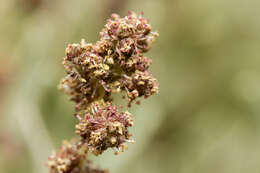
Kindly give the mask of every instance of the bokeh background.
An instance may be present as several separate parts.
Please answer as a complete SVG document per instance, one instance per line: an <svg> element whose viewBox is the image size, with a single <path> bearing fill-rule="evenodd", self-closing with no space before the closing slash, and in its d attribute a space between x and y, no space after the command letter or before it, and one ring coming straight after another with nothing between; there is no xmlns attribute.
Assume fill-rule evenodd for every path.
<svg viewBox="0 0 260 173"><path fill-rule="evenodd" d="M141 106L132 106L131 111L135 116L135 125L132 130L137 142L129 145L129 150L118 156L114 156L112 150L99 157L89 156L99 165L103 168L109 168L112 173L243 173L260 173L260 34L260 0L97 0L0 0L0 173L44 173L49 172L44 164L51 152L57 148L63 139L69 139L73 137L74 126L76 122L73 116L73 103L68 102L68 97L57 90L57 85L64 73L61 63L67 43L78 42L84 37L88 42L95 42L101 29L112 12L118 13L122 16L127 15L127 11L132 10L137 12L144 11L146 17L150 18L153 28L159 32L160 36L147 56L153 58L152 72L158 79L160 83L160 93L147 100L142 100Z"/></svg>

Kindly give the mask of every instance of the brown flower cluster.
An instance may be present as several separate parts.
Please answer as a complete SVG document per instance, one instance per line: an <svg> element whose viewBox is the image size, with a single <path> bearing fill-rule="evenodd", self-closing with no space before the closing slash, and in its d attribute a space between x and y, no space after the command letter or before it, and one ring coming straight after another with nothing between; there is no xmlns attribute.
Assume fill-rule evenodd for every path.
<svg viewBox="0 0 260 173"><path fill-rule="evenodd" d="M88 149L85 145L84 147L80 142L77 143L74 141L70 143L68 141L64 141L59 150L58 151L53 153L49 158L48 165L50 169L49 173L108 173L108 171L102 170L94 166L92 162L86 159L86 156Z"/></svg>
<svg viewBox="0 0 260 173"><path fill-rule="evenodd" d="M151 64L151 59L145 57L143 53L148 51L158 34L155 32L151 32L151 27L148 23L147 19L143 18L143 14L137 15L134 13L130 12L128 16L120 19L119 15L113 14L100 34L100 40L94 44L87 43L83 39L80 44L70 44L66 50L66 56L63 62L67 75L61 82L60 88L66 93L73 97L70 99L76 102L76 111L78 112L87 108L94 101L102 99L105 101L112 101L111 94L123 91L125 91L130 103L138 97L148 97L157 92L158 90L158 84L155 78L148 71L148 69Z"/></svg>
<svg viewBox="0 0 260 173"><path fill-rule="evenodd" d="M133 126L133 119L132 115L128 112L121 112L119 113L116 106L112 106L111 103L101 105L96 103L91 107L92 111L88 113L82 118L81 117L80 123L76 125L76 133L80 135L84 142L88 144L90 151L96 155L102 154L107 148L114 148L118 149L123 152L127 147L126 143L134 140L130 140L131 135L128 131L128 127Z"/></svg>
<svg viewBox="0 0 260 173"><path fill-rule="evenodd" d="M128 111L120 112L116 106L112 106L112 93L125 93L124 97L128 97L128 106L130 107L132 102L140 103L137 99L142 97L146 98L158 92L158 83L148 70L152 62L150 58L143 55L148 51L158 35L158 33L152 31L147 19L144 18L142 13L138 15L130 11L127 17L121 18L116 14L112 14L111 18L107 20L107 23L100 33L100 40L94 44L86 43L84 39L78 44L69 44L65 51L66 55L63 62L67 75L61 81L59 88L72 98L70 99L75 102L75 115L80 122L76 125L76 134L80 136L80 145L73 144L64 146L59 151L49 158L50 173L74 173L76 168L83 173L83 167L82 158L89 151L96 155L102 154L106 150L110 148L114 149L116 154L120 151L123 152L127 147L126 143L135 141L131 137L128 128L133 126L133 117ZM82 153L83 146L88 149Z"/></svg>

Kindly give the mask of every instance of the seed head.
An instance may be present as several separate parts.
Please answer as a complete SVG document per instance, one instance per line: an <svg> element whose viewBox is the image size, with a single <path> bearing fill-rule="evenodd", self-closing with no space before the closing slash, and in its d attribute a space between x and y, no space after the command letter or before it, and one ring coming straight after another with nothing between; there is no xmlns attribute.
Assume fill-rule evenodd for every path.
<svg viewBox="0 0 260 173"><path fill-rule="evenodd" d="M128 127L133 126L133 119L132 115L128 112L118 112L117 106L113 106L110 102L107 105L99 103L94 103L91 106L92 111L88 113L82 118L80 120L79 124L76 125L76 134L80 135L83 141L88 144L90 151L97 155L101 154L109 148L114 148L118 149L123 152L126 147L126 143L130 141L131 134L129 134Z"/></svg>
<svg viewBox="0 0 260 173"><path fill-rule="evenodd" d="M102 99L106 102L112 100L111 94L126 91L130 103L138 97L147 97L158 91L158 85L156 79L153 78L147 70L153 61L143 54L149 50L153 42L158 35L156 32L152 32L150 24L148 24L148 20L144 18L142 14L138 15L132 12L130 12L127 17L121 18L116 14L112 14L111 17L100 34L100 40L95 43L96 44L86 43L84 39L78 44L69 44L66 50L66 56L63 62L67 75L61 82L60 89L70 96L72 101L76 102L76 112L87 109L90 104L98 100ZM123 81L124 85L120 85Z"/></svg>
<svg viewBox="0 0 260 173"><path fill-rule="evenodd" d="M82 146L82 149L78 144L74 143L70 143L66 141L65 140L57 152L54 152L49 158L48 165L50 169L50 173L68 173L75 172L78 168L80 164L84 159L85 157L85 152L88 150L84 150Z"/></svg>
<svg viewBox="0 0 260 173"><path fill-rule="evenodd" d="M128 100L129 108L134 100L139 105L138 98L142 97L146 98L158 92L159 85L157 81L148 70L153 61L143 54L150 50L152 44L158 36L158 32L153 32L152 28L147 19L143 17L143 13L138 15L130 11L127 16L122 18L116 14L112 14L110 19L108 19L106 24L100 33L100 40L94 44L90 43L86 43L84 39L79 43L73 44L69 44L66 49L63 64L65 69L66 75L61 81L59 87L63 92L70 96L72 101L76 103L75 108L75 116L79 121L75 128L75 132L80 136L80 141L71 143L64 142L60 149L49 157L48 165L50 168L50 173L106 173L108 172L97 168L91 162L85 158L89 150L96 155L100 155L105 151L110 148L114 149L116 155L120 151L124 151L127 147L127 142L134 142L131 138L128 128L133 126L133 116L127 111L119 111L116 106L112 106L113 94L116 93L124 92Z"/></svg>

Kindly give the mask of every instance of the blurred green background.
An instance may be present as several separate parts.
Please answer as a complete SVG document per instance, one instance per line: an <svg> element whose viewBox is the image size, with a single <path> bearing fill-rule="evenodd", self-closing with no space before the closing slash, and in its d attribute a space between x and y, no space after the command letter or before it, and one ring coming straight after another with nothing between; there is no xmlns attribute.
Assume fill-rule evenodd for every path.
<svg viewBox="0 0 260 173"><path fill-rule="evenodd" d="M133 106L130 111L135 115L135 125L132 129L137 144L129 144L129 150L118 156L114 156L112 151L105 152L101 157L89 156L99 165L103 168L109 168L112 173L243 173L260 173L260 34L260 0L97 0L0 0L0 173L44 173L49 172L44 164L51 152L57 148L63 139L71 139L74 135L74 126L76 122L73 116L73 103L69 102L67 96L57 90L57 85L64 73L61 63L67 43L78 42L84 37L89 43L98 40L101 29L112 12L125 16L130 9L137 12L144 11L146 17L150 18L153 28L159 32L160 36L148 55L154 60L151 68L153 75L158 78L160 85L160 93L147 100L142 100L141 106Z"/></svg>

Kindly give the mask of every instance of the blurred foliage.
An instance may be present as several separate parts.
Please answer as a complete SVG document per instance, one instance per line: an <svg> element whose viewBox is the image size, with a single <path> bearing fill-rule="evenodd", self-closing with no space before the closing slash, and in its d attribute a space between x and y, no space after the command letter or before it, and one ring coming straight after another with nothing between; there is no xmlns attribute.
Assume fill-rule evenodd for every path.
<svg viewBox="0 0 260 173"><path fill-rule="evenodd" d="M73 107L66 96L57 90L57 85L63 74L63 69L61 63L66 45L72 42L79 42L81 38L85 38L88 42L95 42L101 29L111 12L116 12L122 15L126 15L128 10L139 11L144 11L146 17L150 17L153 28L158 30L160 36L149 55L153 60L152 72L160 81L160 94L148 100L142 100L141 106L134 106L130 111L135 115L136 125L132 130L136 139L136 144L130 145L128 151L118 156L114 156L112 152L107 152L99 158L91 156L101 167L110 168L112 173L127 172L172 173L172 172L185 173L195 172L202 173L232 173L245 172L256 173L260 171L259 163L260 147L260 111L259 107L260 99L260 57L259 49L260 41L260 14L259 10L260 1L256 0L243 1L239 0L198 0L194 1L180 0L80 0L76 1L60 0L53 1L47 0L0 0L0 172L40 172L48 172L44 164L51 151L58 147L62 139L70 139L73 135L75 121L72 115Z"/></svg>

